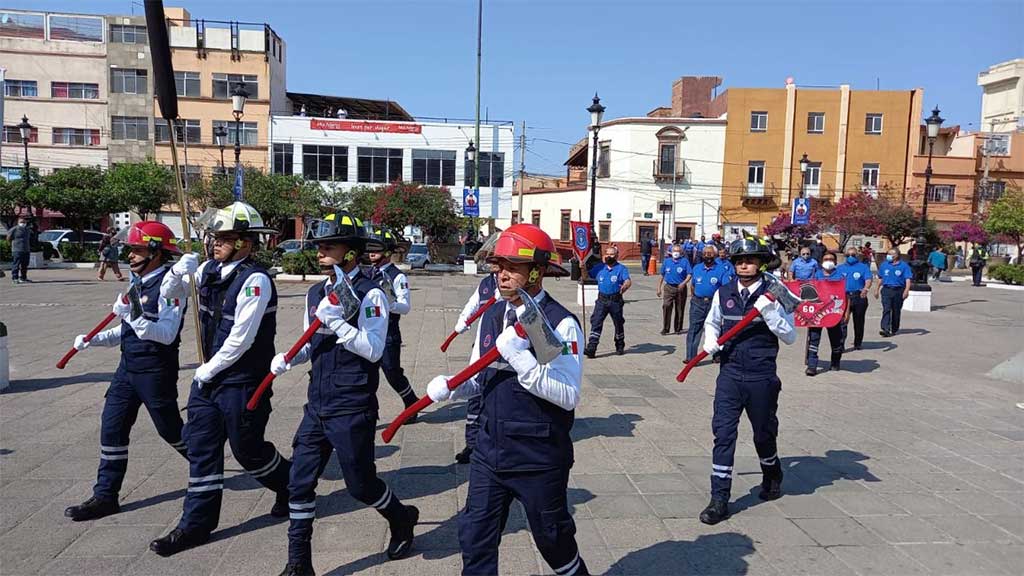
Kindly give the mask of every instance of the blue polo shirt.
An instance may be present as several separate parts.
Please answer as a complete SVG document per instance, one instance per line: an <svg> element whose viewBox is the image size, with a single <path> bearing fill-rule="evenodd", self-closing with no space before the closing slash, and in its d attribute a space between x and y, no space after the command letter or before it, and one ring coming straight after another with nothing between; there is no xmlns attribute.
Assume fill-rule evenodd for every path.
<svg viewBox="0 0 1024 576"><path fill-rule="evenodd" d="M870 268L867 264L859 261L853 264L844 263L839 265L836 270L836 273L841 274L846 280L846 292L859 292L863 290L867 280L871 279L872 275Z"/></svg>
<svg viewBox="0 0 1024 576"><path fill-rule="evenodd" d="M790 273L794 279L800 280L809 279L813 279L820 268L820 266L818 262L812 258L805 261L801 256L792 262L790 269Z"/></svg>
<svg viewBox="0 0 1024 576"><path fill-rule="evenodd" d="M819 268L816 272L814 278L816 280L839 281L846 281L842 274L838 270L838 265L837 268L831 273L833 274L826 275L824 269Z"/></svg>
<svg viewBox="0 0 1024 576"><path fill-rule="evenodd" d="M628 270L622 263L616 263L614 267L608 268L607 264L601 263L590 269L590 277L596 279L597 281L600 294L609 295L618 294L622 286L630 277Z"/></svg>
<svg viewBox="0 0 1024 576"><path fill-rule="evenodd" d="M901 260L894 263L886 261L879 266L878 276L881 280L883 287L905 287L906 280L912 280L912 271L909 265L905 262Z"/></svg>
<svg viewBox="0 0 1024 576"><path fill-rule="evenodd" d="M694 296L704 298L711 298L719 287L729 282L733 278L733 273L720 262L716 261L709 269L702 261L694 265L692 271Z"/></svg>
<svg viewBox="0 0 1024 576"><path fill-rule="evenodd" d="M665 283L676 286L684 282L691 273L691 267L689 262L686 258L680 257L679 259L669 258L663 261L661 273Z"/></svg>
<svg viewBox="0 0 1024 576"><path fill-rule="evenodd" d="M717 257L716 261L724 266L728 272L729 272L730 276L735 275L735 269L731 262L728 258L722 257Z"/></svg>

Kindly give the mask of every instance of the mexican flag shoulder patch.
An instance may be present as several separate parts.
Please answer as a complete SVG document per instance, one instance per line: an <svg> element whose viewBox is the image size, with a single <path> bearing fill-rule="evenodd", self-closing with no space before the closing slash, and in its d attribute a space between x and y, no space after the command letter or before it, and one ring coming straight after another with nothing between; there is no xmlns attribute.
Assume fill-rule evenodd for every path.
<svg viewBox="0 0 1024 576"><path fill-rule="evenodd" d="M578 345L576 341L570 341L568 342L564 342L561 354L564 355L578 355Z"/></svg>
<svg viewBox="0 0 1024 576"><path fill-rule="evenodd" d="M365 308L365 317L368 318L381 317L382 315L380 306L369 306Z"/></svg>
<svg viewBox="0 0 1024 576"><path fill-rule="evenodd" d="M260 296L261 292L260 288L257 286L252 287L245 287L244 293L246 297L256 297Z"/></svg>
<svg viewBox="0 0 1024 576"><path fill-rule="evenodd" d="M179 299L165 298L164 301L165 305L169 307L177 307L181 304Z"/></svg>

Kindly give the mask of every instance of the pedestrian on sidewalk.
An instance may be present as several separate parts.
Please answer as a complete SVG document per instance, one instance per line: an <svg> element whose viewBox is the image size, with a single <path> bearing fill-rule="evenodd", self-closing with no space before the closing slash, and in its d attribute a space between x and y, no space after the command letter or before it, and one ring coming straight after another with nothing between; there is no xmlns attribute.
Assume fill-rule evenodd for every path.
<svg viewBox="0 0 1024 576"><path fill-rule="evenodd" d="M818 261L812 258L812 252L810 247L806 246L800 248L799 257L792 262L789 269L789 278L793 280L812 280L820 269Z"/></svg>
<svg viewBox="0 0 1024 576"><path fill-rule="evenodd" d="M969 263L972 273L973 286L982 286L982 272L987 262L989 255L985 246L978 243L974 243L970 254Z"/></svg>
<svg viewBox="0 0 1024 576"><path fill-rule="evenodd" d="M937 247L929 253L928 262L931 267L932 273L932 279L937 281L940 280L940 273L946 269L947 259L946 255L940 248L942 247Z"/></svg>
<svg viewBox="0 0 1024 576"><path fill-rule="evenodd" d="M653 238L646 235L641 241L641 246L642 272L644 276L648 276L648 268L652 252L655 246L655 242Z"/></svg>
<svg viewBox="0 0 1024 576"><path fill-rule="evenodd" d="M614 343L617 355L623 355L625 350L624 317L624 294L630 289L632 282L627 268L618 261L619 249L615 246L610 246L604 249L604 261L593 266L589 271L591 278L596 279L598 286L598 296L591 319L591 330L585 350L586 356L594 359L601 335L604 321L610 313L615 330Z"/></svg>
<svg viewBox="0 0 1024 576"><path fill-rule="evenodd" d="M11 275L13 284L18 284L29 281L27 276L31 247L35 240L34 230L26 217L19 217L17 225L9 230L7 240L11 243L12 257Z"/></svg>
<svg viewBox="0 0 1024 576"><path fill-rule="evenodd" d="M687 287L691 273L691 268L688 260L683 258L682 249L678 244L673 244L669 258L663 262L661 273L656 291L657 296L663 297L662 305L663 325L661 335L668 335L670 326L670 321L675 334L681 334L683 330L684 311L687 297Z"/></svg>
<svg viewBox="0 0 1024 576"><path fill-rule="evenodd" d="M805 352L806 376L816 376L818 363L818 351L822 335L822 327L808 327L807 338ZM835 326L827 328L829 343L831 350L830 364L829 369L833 371L839 371L844 346L843 341L843 323L839 322ZM826 252L822 257L821 269L816 273L815 280L819 280L845 282L845 278L837 269L837 259L834 252Z"/></svg>
<svg viewBox="0 0 1024 576"><path fill-rule="evenodd" d="M886 255L886 260L879 268L878 276L880 281L875 290L875 298L879 299L881 295L883 310L881 324L880 335L884 337L890 337L899 332L903 301L908 297L912 278L912 271L909 265L900 259L900 251L896 248L891 248Z"/></svg>
<svg viewBox="0 0 1024 576"><path fill-rule="evenodd" d="M115 236L110 236L107 240L106 245L100 249L101 262L97 279L104 282L107 269L110 268L119 281L123 281L124 277L119 269L118 262L120 257L121 247L120 241Z"/></svg>
<svg viewBox="0 0 1024 576"><path fill-rule="evenodd" d="M837 273L841 274L846 280L846 288L847 308L842 322L843 330L843 347L845 348L849 322L852 316L854 327L854 340L853 345L855 350L861 350L863 341L866 311L868 307L868 293L872 284L872 273L868 264L860 261L857 249L851 246L846 250L846 262L838 266Z"/></svg>
<svg viewBox="0 0 1024 576"><path fill-rule="evenodd" d="M691 298L689 327L686 340L686 356L684 363L689 361L697 355L703 333L705 320L711 308L712 299L718 288L729 282L733 277L732 270L717 259L717 250L712 246L705 246L702 256L702 261L693 267L691 273L691 283L693 287L693 294Z"/></svg>

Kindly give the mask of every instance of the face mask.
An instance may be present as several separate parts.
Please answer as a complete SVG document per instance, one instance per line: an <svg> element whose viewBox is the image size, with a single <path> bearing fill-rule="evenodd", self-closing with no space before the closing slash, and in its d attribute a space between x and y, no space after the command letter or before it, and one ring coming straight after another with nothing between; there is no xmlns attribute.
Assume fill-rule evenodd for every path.
<svg viewBox="0 0 1024 576"><path fill-rule="evenodd" d="M847 258L847 262L852 265L853 264L857 263L858 260L856 256L852 255L848 255Z"/></svg>
<svg viewBox="0 0 1024 576"><path fill-rule="evenodd" d="M894 256L890 254L887 254L886 256L886 260L889 262L891 262L894 260Z"/></svg>
<svg viewBox="0 0 1024 576"><path fill-rule="evenodd" d="M810 260L810 255L801 255L801 259L805 261L805 262Z"/></svg>
<svg viewBox="0 0 1024 576"><path fill-rule="evenodd" d="M703 258L704 263L709 264L709 265L715 262L715 257L707 256Z"/></svg>
<svg viewBox="0 0 1024 576"><path fill-rule="evenodd" d="M675 259L679 259L681 256L681 252L672 252L672 257Z"/></svg>
<svg viewBox="0 0 1024 576"><path fill-rule="evenodd" d="M605 263L610 266L614 265L616 262L616 258L614 257L606 257L604 260Z"/></svg>
<svg viewBox="0 0 1024 576"><path fill-rule="evenodd" d="M824 261L822 264L823 269L827 271L831 271L832 270L836 267L836 263L832 261Z"/></svg>

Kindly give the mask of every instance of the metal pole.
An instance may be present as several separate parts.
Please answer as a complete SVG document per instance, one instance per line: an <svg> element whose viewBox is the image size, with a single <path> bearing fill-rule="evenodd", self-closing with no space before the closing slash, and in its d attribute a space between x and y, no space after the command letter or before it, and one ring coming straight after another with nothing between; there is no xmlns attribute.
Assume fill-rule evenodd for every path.
<svg viewBox="0 0 1024 576"><path fill-rule="evenodd" d="M4 114L5 83L5 78L6 68L0 66L0 119L2 119ZM0 170L3 166L2 145L3 138L0 136Z"/></svg>
<svg viewBox="0 0 1024 576"><path fill-rule="evenodd" d="M523 216L523 196L525 189L525 175L526 131L526 125L524 120L522 124L520 140L520 182L517 214L519 215L519 221L521 221Z"/></svg>
<svg viewBox="0 0 1024 576"><path fill-rule="evenodd" d="M235 129L236 141L234 147L235 160L236 170L240 164L240 154L241 150L240 143L240 122L241 114L235 114Z"/></svg>
<svg viewBox="0 0 1024 576"><path fill-rule="evenodd" d="M475 118L475 141L478 149L476 161L474 163L474 190L479 190L479 181L480 171L477 165L481 159L484 149L480 136L481 74L482 48L482 0L478 0L478 26L477 49L476 78L476 95Z"/></svg>
<svg viewBox="0 0 1024 576"><path fill-rule="evenodd" d="M595 210L596 190L596 183L598 159L598 140L599 126L593 127L593 158L591 170L591 186L590 209L590 222L592 231L596 230Z"/></svg>

